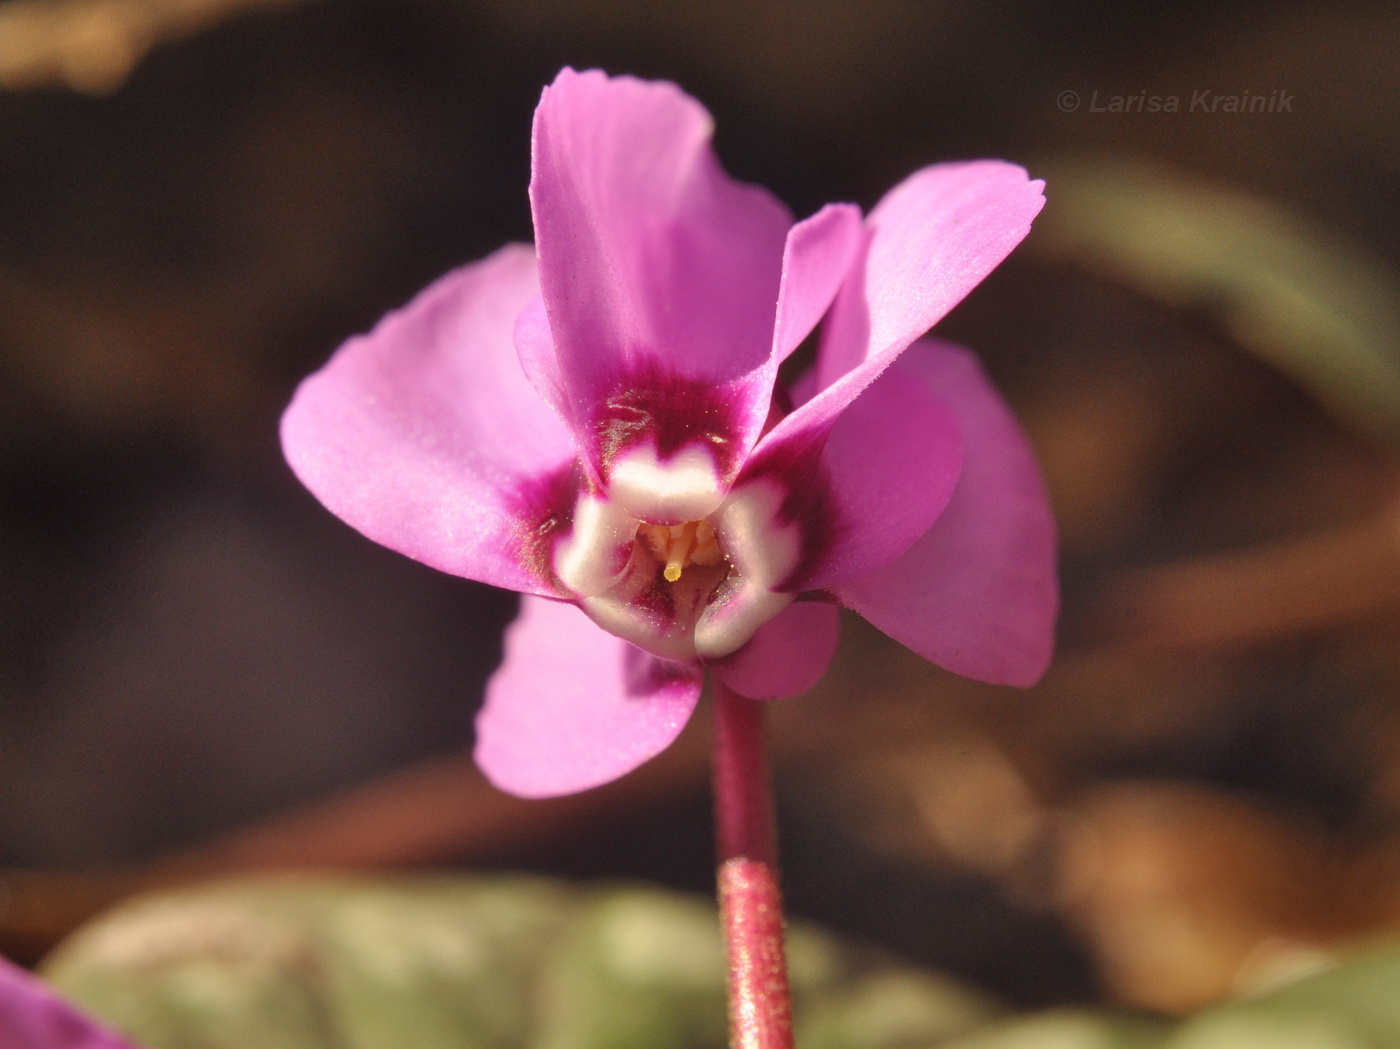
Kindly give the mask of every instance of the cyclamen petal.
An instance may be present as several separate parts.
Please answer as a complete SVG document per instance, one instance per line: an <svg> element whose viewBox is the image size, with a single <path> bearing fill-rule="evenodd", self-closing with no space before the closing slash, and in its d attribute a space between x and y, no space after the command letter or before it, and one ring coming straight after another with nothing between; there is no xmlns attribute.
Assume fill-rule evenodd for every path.
<svg viewBox="0 0 1400 1049"><path fill-rule="evenodd" d="M571 424L595 476L606 480L613 455L639 441L650 441L661 458L690 445L704 447L716 457L719 474L731 478L767 416L773 376L767 365L790 212L764 189L735 182L723 172L710 146L713 123L704 108L673 85L564 70L545 92L535 117L531 193L542 285L561 381L556 405Z"/></svg>
<svg viewBox="0 0 1400 1049"><path fill-rule="evenodd" d="M1023 238L1044 203L1043 182L1030 180L1023 168L997 161L929 166L904 181L881 201L867 221L868 244L843 284L824 329L817 362L816 395L780 424L774 439L801 439L803 434L823 434L854 399L916 338L924 333L975 287Z"/></svg>
<svg viewBox="0 0 1400 1049"><path fill-rule="evenodd" d="M832 204L794 226L788 234L784 255L781 287L779 292L772 355L775 364L785 360L814 329L828 309L862 246L864 236L859 209L851 205Z"/></svg>
<svg viewBox="0 0 1400 1049"><path fill-rule="evenodd" d="M524 797L546 797L577 792L622 776L666 748L684 728L701 692L701 673L698 667L660 660L605 632L570 604L525 596L519 617L507 631L504 662L487 685L486 704L477 718L476 761L488 778L500 788Z"/></svg>
<svg viewBox="0 0 1400 1049"><path fill-rule="evenodd" d="M966 351L928 338L915 345L900 362L921 375L959 415L965 446L962 475L945 511L912 549L885 567L834 588L839 601L924 657L960 675L999 684L1030 686L1044 673L1052 652L1058 602L1054 520L1034 454L1018 424L973 357Z"/></svg>
<svg viewBox="0 0 1400 1049"><path fill-rule="evenodd" d="M371 539L443 571L511 589L546 595L560 594L551 577L529 557L534 529L553 512L556 479L570 470L578 455L567 430L525 380L514 349L515 319L538 290L532 251L516 244L441 278L401 310L387 315L370 334L351 340L320 370L302 383L281 422L284 455L298 477L328 508Z"/></svg>
<svg viewBox="0 0 1400 1049"><path fill-rule="evenodd" d="M755 699L774 699L798 694L812 688L826 672L836 651L840 636L839 613L835 604L807 601L792 604L762 625L746 645L731 655L706 664L717 677L737 693Z"/></svg>
<svg viewBox="0 0 1400 1049"><path fill-rule="evenodd" d="M1031 451L1009 411L961 351L917 340L1017 244L1043 203L1042 186L1016 166L993 161L927 167L893 189L864 222L854 205L832 204L798 224L767 191L731 180L714 157L710 114L674 85L564 70L543 95L534 123L530 196L539 258L517 246L449 275L368 335L351 341L300 388L282 424L291 466L326 506L371 538L447 571L527 593L478 722L477 761L499 787L531 797L578 791L621 775L666 747L692 713L706 668L740 694L769 699L808 689L827 667L839 637L837 601L945 667L988 680L1028 684L1045 668L1056 611L1053 522ZM777 385L778 368L826 316L815 365L792 391Z"/></svg>
<svg viewBox="0 0 1400 1049"><path fill-rule="evenodd" d="M758 447L739 482L741 487L750 477L775 476L785 479L788 493L783 515L809 523L803 560L782 588L795 591L822 589L885 565L903 553L934 523L950 498L962 467L962 440L957 417L918 373L907 370L897 361L819 435L807 429L778 426ZM801 417L803 407L788 418Z"/></svg>
<svg viewBox="0 0 1400 1049"><path fill-rule="evenodd" d="M0 956L0 1045L6 1049L141 1049L138 1045L109 1030L65 1001L43 981Z"/></svg>
<svg viewBox="0 0 1400 1049"><path fill-rule="evenodd" d="M823 391L845 377L849 385L864 386L902 350L927 331L987 276L1029 232L1030 223L1044 205L1043 181L1029 179L1024 169L999 160L930 165L904 180L882 199L867 220L870 241L859 266L852 271L837 299L825 331L818 364L818 385Z"/></svg>

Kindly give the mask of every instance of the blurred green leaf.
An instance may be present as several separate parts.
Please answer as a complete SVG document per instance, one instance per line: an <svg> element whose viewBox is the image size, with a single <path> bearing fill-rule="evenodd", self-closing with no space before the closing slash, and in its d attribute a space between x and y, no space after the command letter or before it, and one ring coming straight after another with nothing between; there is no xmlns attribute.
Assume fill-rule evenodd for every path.
<svg viewBox="0 0 1400 1049"><path fill-rule="evenodd" d="M1274 992L1209 1008L1176 1024L1104 1011L1061 1010L990 1024L948 1044L944 1049L1394 1049L1400 1045L1400 944L1351 957L1331 970L1295 981Z"/></svg>
<svg viewBox="0 0 1400 1049"><path fill-rule="evenodd" d="M133 900L76 933L51 956L44 971L68 996L152 1049L721 1049L726 1042L722 947L712 902L646 887L573 888L543 879L422 877L381 881L326 878L235 882ZM805 1049L1391 1049L1400 1045L1400 943L1372 951L1265 995L1213 1007L1177 1023L1102 1010L1066 1009L1002 1020L986 998L934 973L897 965L881 954L799 924L789 934L798 1044Z"/></svg>
<svg viewBox="0 0 1400 1049"><path fill-rule="evenodd" d="M1393 1049L1400 1044L1400 947L1391 946L1349 959L1335 969L1300 980L1270 994L1209 1010L1185 1022L1162 1049Z"/></svg>
<svg viewBox="0 0 1400 1049"><path fill-rule="evenodd" d="M722 1049L726 1042L723 951L713 902L648 888L618 887L586 891L532 878L473 879L440 877L383 881L327 879L234 882L131 901L73 935L46 962L45 974L73 999L153 1049L516 1049ZM798 924L789 935L798 1040L812 1049L929 1049L984 1022L996 1012L986 999L934 974L896 966L883 956Z"/></svg>
<svg viewBox="0 0 1400 1049"><path fill-rule="evenodd" d="M1169 169L1116 157L1069 159L1045 165L1049 202L1032 242L1041 250L1077 261L1178 307L1211 309L1241 345L1290 375L1343 420L1389 445L1400 444L1400 279L1379 260L1277 206Z"/></svg>
<svg viewBox="0 0 1400 1049"><path fill-rule="evenodd" d="M911 969L880 971L800 995L795 1042L805 1049L841 1049L848 1046L878 1046L907 1049L942 1045L949 1039L980 1026L990 1018L987 1000L944 978Z"/></svg>
<svg viewBox="0 0 1400 1049"><path fill-rule="evenodd" d="M1061 1009L990 1025L974 1034L949 1044L947 1049L1162 1049L1168 1026L1163 1022L1102 1011Z"/></svg>
<svg viewBox="0 0 1400 1049"><path fill-rule="evenodd" d="M387 883L318 880L234 883L132 901L75 934L49 958L45 973L75 1000L154 1049L344 1049L450 1049L524 1045L531 1008L532 974L574 911L573 895L550 883L531 879L468 881L443 878Z"/></svg>

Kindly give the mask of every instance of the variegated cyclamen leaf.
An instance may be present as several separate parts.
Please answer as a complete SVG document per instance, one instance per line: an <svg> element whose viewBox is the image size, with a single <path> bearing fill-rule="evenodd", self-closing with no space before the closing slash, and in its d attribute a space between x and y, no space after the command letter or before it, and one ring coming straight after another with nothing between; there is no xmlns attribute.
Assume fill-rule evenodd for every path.
<svg viewBox="0 0 1400 1049"><path fill-rule="evenodd" d="M1269 993L1248 996L1202 1010L1175 1023L1107 1010L1059 1010L993 1023L945 1044L944 1049L1146 1049L1393 1049L1400 1041L1400 942L1345 958L1324 971L1297 979Z"/></svg>
<svg viewBox="0 0 1400 1049"><path fill-rule="evenodd" d="M235 882L132 900L73 935L48 960L44 972L69 999L149 1049L516 1049L723 1049L726 1040L723 948L713 902L651 888L611 887L584 890L528 877L462 878L443 876L380 881L332 878ZM897 1049L936 1044L988 1020L996 1012L986 999L936 974L896 966L885 958L800 924L789 937L798 1038L813 1049Z"/></svg>

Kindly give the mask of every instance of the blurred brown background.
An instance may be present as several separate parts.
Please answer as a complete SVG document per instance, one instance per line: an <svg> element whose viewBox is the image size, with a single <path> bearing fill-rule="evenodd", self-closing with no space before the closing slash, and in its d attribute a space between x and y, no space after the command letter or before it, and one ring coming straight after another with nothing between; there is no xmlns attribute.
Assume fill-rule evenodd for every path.
<svg viewBox="0 0 1400 1049"><path fill-rule="evenodd" d="M1171 1011L1266 982L1400 925L1400 511L1394 478L1400 414L1393 269L1400 265L1400 17L1392 5L863 0L743 0L691 5L483 0L8 0L0 5L0 863L9 866L0 944L34 955L72 919L140 881L235 867L340 862L378 866L493 862L587 876L638 876L705 890L711 876L702 725L653 767L587 800L532 806L497 800L460 759L512 598L423 568L355 536L299 489L279 458L276 421L298 378L441 271L528 235L528 122L540 89L564 63L677 80L716 114L720 154L734 175L768 185L802 215L833 199L870 204L914 167L946 158L1006 156L1050 177L1047 213L1031 240L940 329L979 350L1034 434L1063 526L1064 654L1041 688L1015 693L952 680L851 619L839 665L817 691L776 711L786 872L793 911L953 971L1025 1004L1112 997ZM1287 97L1272 113L1192 112L1197 93ZM1179 97L1181 112L1101 112L1115 97Z"/></svg>

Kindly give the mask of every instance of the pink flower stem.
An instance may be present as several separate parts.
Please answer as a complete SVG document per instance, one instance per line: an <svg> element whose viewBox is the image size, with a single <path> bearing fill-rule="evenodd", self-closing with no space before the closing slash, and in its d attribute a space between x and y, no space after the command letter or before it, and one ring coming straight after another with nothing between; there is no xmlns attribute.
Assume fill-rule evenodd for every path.
<svg viewBox="0 0 1400 1049"><path fill-rule="evenodd" d="M738 695L716 681L714 781L718 859L718 890L722 925L727 946L730 1035L731 1049L792 1049L791 1007L784 948L784 925L761 703Z"/></svg>

